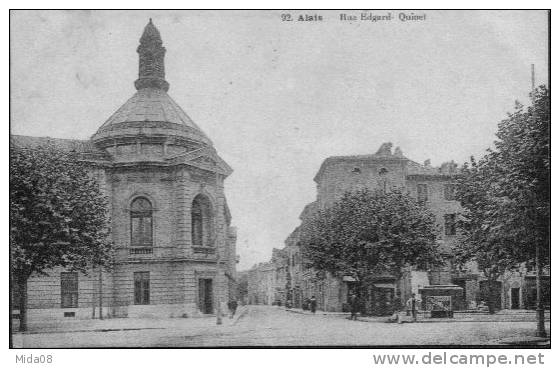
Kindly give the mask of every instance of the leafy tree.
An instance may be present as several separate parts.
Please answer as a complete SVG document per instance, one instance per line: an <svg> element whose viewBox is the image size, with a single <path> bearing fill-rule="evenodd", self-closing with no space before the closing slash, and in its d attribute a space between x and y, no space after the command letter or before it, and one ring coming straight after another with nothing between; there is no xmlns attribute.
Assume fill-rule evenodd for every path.
<svg viewBox="0 0 560 368"><path fill-rule="evenodd" d="M303 221L301 228L300 245L308 266L320 271L327 271L337 276L351 275L357 278L360 290L365 288L371 275L387 273L400 277L403 267L410 265L417 265L424 268L441 264L441 257L436 242L438 232L433 214L424 206L405 194L395 191L388 193L380 193L365 189L354 192L348 192L338 201L328 208L317 211L315 215Z"/></svg>
<svg viewBox="0 0 560 368"><path fill-rule="evenodd" d="M457 199L461 202L463 209L459 223L459 240L454 249L455 258L459 266L474 260L489 282L488 287L489 298L488 303L489 311L492 315L495 311L494 299L500 291L496 289L496 283L502 274L516 265L514 254L517 250L512 238L507 233L500 237L496 230L504 226L496 214L496 204L498 199L492 196L491 187L496 183L487 179L489 175L489 167L485 161L476 162L472 157L470 165L465 164L458 179Z"/></svg>
<svg viewBox="0 0 560 368"><path fill-rule="evenodd" d="M464 209L459 227L462 238L461 246L456 249L458 262L476 261L479 267L490 281L496 281L505 271L516 268L518 264L534 258L536 247L543 247L545 259L549 255L550 219L550 101L549 89L542 86L535 90L535 105L527 108L516 102L514 114L510 114L499 125L494 149L489 149L486 155L477 162L473 157L470 163L464 165L459 181L457 196ZM490 288L491 295L499 291ZM490 302L489 307L493 313L494 306Z"/></svg>
<svg viewBox="0 0 560 368"><path fill-rule="evenodd" d="M60 151L53 146L42 146L32 149L14 147L10 148L10 224L11 276L19 292L20 330L24 332L27 328L27 281L34 274L45 274L50 269L60 266L72 270L86 272L91 266L109 266L112 255L112 244L109 239L107 203L96 181L90 174L86 163L80 161L77 154Z"/></svg>

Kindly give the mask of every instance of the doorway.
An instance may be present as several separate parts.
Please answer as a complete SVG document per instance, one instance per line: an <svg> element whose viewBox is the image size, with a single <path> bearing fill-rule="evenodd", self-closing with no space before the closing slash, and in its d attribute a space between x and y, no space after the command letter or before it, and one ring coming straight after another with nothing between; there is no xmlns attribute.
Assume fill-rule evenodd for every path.
<svg viewBox="0 0 560 368"><path fill-rule="evenodd" d="M520 288L511 288L511 309L519 309L520 305Z"/></svg>
<svg viewBox="0 0 560 368"><path fill-rule="evenodd" d="M381 316L389 315L393 313L394 289L386 287L373 287L371 290L371 309L370 313L374 315Z"/></svg>
<svg viewBox="0 0 560 368"><path fill-rule="evenodd" d="M479 282L480 294L480 299L486 303L489 307L492 303L495 310L500 310L502 305L502 295L501 297L502 289L502 283L498 281L493 281L484 280Z"/></svg>
<svg viewBox="0 0 560 368"><path fill-rule="evenodd" d="M206 279L200 278L198 287L199 295L199 300L198 298L199 306L199 310L204 314L213 314L213 296L212 279Z"/></svg>
<svg viewBox="0 0 560 368"><path fill-rule="evenodd" d="M467 299L467 292L466 294L467 286L467 280L465 279L454 279L453 282L456 285L462 288L462 291L460 303L456 304L460 304L460 308L465 310L468 306Z"/></svg>

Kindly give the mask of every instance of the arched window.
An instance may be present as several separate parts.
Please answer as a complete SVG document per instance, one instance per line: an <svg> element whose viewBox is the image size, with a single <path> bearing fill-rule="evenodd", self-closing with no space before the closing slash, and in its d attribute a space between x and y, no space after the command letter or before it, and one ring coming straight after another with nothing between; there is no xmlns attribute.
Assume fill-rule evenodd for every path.
<svg viewBox="0 0 560 368"><path fill-rule="evenodd" d="M131 209L130 213L131 221L131 246L136 247L153 247L153 227L152 214L153 210L152 205L149 200L143 197L137 197L131 204Z"/></svg>
<svg viewBox="0 0 560 368"><path fill-rule="evenodd" d="M387 193L387 176L388 170L384 167L379 170L380 182L380 189L384 192L382 193Z"/></svg>
<svg viewBox="0 0 560 368"><path fill-rule="evenodd" d="M213 216L210 202L207 197L198 194L192 202L191 213L191 224L192 246L213 246Z"/></svg>

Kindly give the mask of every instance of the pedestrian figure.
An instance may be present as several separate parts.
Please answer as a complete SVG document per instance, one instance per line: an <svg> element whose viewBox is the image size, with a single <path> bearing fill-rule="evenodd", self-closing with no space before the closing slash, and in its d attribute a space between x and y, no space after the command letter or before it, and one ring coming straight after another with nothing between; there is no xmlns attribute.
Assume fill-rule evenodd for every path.
<svg viewBox="0 0 560 368"><path fill-rule="evenodd" d="M234 317L238 304L236 300L234 299L233 299L228 302L228 307L230 314L230 319Z"/></svg>
<svg viewBox="0 0 560 368"><path fill-rule="evenodd" d="M356 294L354 293L352 293L349 300L351 316L350 317L351 320L357 320L357 314L359 306L358 298Z"/></svg>
<svg viewBox="0 0 560 368"><path fill-rule="evenodd" d="M412 316L413 321L416 321L417 317L417 302L415 293L412 293L411 298L409 298L406 304L407 306L407 316Z"/></svg>
<svg viewBox="0 0 560 368"><path fill-rule="evenodd" d="M315 296L312 296L310 300L310 308L312 313L314 313L316 312L316 308L317 302Z"/></svg>

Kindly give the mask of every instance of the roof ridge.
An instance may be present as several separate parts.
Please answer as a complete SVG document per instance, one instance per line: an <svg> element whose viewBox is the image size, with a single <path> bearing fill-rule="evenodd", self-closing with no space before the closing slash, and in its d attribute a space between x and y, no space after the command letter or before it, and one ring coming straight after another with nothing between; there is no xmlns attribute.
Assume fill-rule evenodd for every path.
<svg viewBox="0 0 560 368"><path fill-rule="evenodd" d="M47 144L51 144L62 150L69 151L74 151L84 153L104 153L97 149L91 140L82 139L60 138L55 138L47 136L40 137L21 135L10 134L10 144L16 146L27 148L31 148Z"/></svg>

